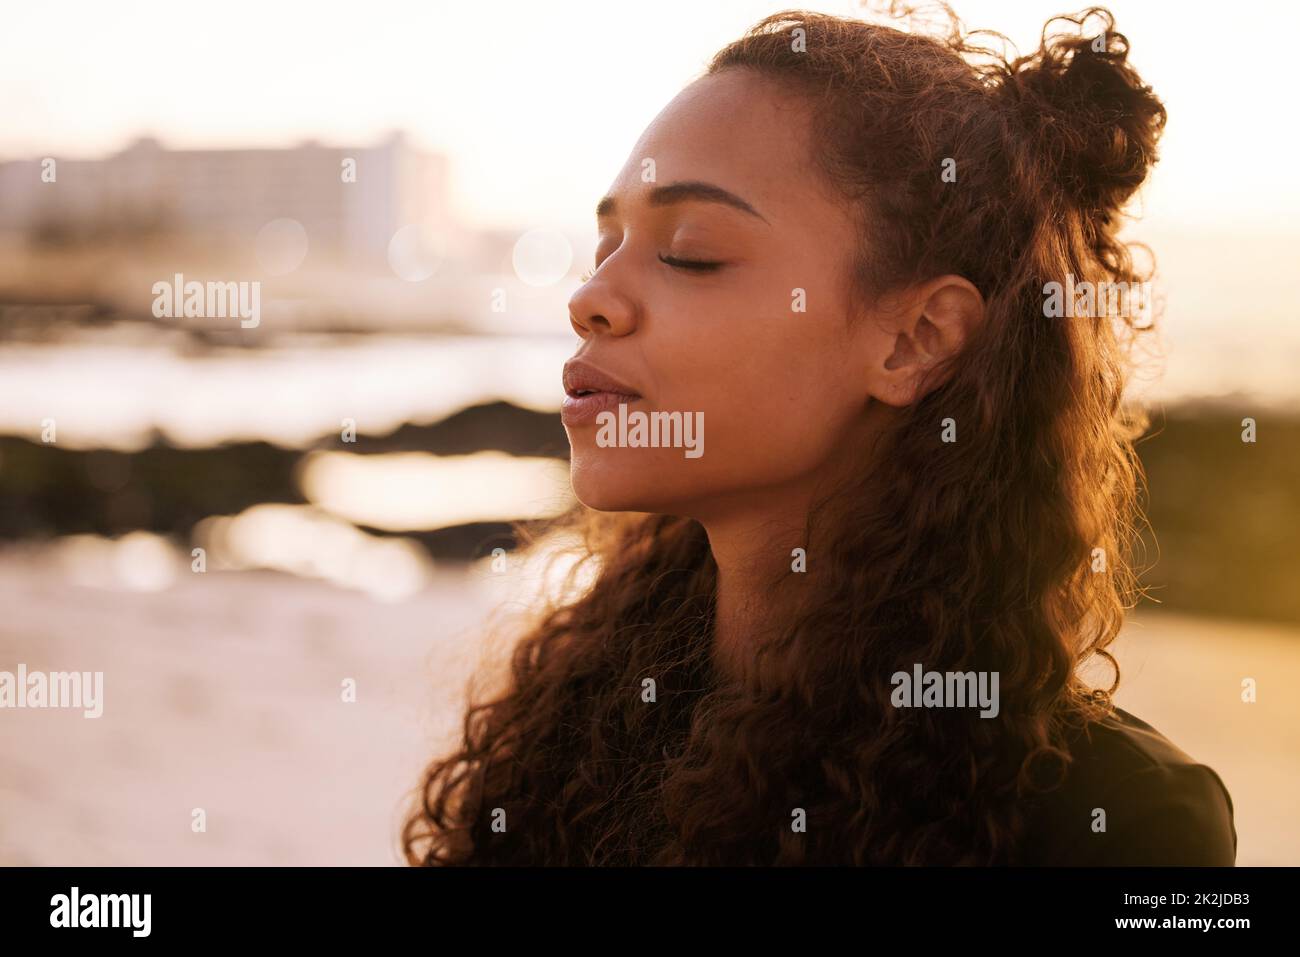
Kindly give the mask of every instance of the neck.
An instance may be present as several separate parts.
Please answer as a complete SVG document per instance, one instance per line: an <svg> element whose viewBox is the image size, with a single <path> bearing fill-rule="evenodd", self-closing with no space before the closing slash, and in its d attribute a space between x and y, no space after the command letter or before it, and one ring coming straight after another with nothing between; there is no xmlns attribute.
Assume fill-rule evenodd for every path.
<svg viewBox="0 0 1300 957"><path fill-rule="evenodd" d="M888 408L877 407L862 417L839 445L837 452L801 479L786 486L730 495L716 508L699 510L694 516L706 530L717 570L713 650L715 670L727 680L748 681L755 677L755 656L757 645L777 633L796 604L808 572L794 569L794 549L803 548L805 562L817 563L819 556L810 554L808 519L814 501L829 490L850 495L880 426L879 419L893 414Z"/></svg>
<svg viewBox="0 0 1300 957"><path fill-rule="evenodd" d="M774 634L779 621L777 612L789 590L788 578L795 548L806 548L805 533L808 503L803 496L793 496L776 509L768 498L760 511L733 507L728 514L701 521L707 532L717 571L715 601L713 657L716 671L728 681L746 682L755 676L754 661L757 645Z"/></svg>

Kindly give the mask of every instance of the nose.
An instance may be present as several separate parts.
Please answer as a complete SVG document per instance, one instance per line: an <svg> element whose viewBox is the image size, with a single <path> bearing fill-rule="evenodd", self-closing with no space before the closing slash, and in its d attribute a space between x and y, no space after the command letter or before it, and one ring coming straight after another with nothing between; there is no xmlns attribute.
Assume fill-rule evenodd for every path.
<svg viewBox="0 0 1300 957"><path fill-rule="evenodd" d="M595 274L577 289L569 301L569 316L572 327L583 340L595 334L622 336L630 334L636 328L636 307L624 288L620 288L612 268L616 257L612 256L605 260Z"/></svg>

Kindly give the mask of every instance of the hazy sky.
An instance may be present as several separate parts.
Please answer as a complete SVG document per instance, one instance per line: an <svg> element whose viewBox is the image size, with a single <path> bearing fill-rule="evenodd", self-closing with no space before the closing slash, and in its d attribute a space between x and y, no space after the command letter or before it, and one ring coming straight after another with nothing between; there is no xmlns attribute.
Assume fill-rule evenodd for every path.
<svg viewBox="0 0 1300 957"><path fill-rule="evenodd" d="M368 144L397 126L452 157L457 211L474 224L592 228L592 209L647 123L717 50L762 16L787 6L765 0L661 0L652 4L617 2L444 2L289 3L237 0L219 3L117 2L4 3L0 44L0 158L101 155L148 131L170 146L285 145L310 137L341 145ZM1145 198L1150 223L1172 229L1187 225L1300 235L1300 189L1292 165L1297 157L1294 37L1300 33L1300 4L1229 5L1163 0L1118 0L1110 5L1133 46L1133 60L1171 110L1161 161ZM957 0L955 6L968 25L998 29L1025 48L1059 6L1055 0ZM810 9L851 15L855 3L808 3Z"/></svg>

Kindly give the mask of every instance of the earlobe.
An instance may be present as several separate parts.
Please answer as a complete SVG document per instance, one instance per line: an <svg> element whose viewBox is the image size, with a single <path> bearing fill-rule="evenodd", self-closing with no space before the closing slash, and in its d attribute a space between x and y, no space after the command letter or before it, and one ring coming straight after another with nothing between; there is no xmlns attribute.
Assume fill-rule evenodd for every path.
<svg viewBox="0 0 1300 957"><path fill-rule="evenodd" d="M894 340L893 350L884 359L878 369L873 394L878 400L892 406L902 407L912 404L916 399L921 377L927 367L927 357L919 351L916 341L911 335L899 333Z"/></svg>

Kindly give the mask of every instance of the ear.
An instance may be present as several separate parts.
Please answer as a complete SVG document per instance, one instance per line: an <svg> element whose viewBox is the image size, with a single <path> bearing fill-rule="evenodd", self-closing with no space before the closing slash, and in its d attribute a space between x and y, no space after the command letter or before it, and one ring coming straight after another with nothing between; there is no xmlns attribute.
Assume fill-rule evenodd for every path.
<svg viewBox="0 0 1300 957"><path fill-rule="evenodd" d="M949 361L957 356L973 333L983 323L985 308L983 297L972 283L958 275L944 275L890 297L876 316L869 346L869 390L872 397L891 406L903 407L915 403L946 380L950 373Z"/></svg>

